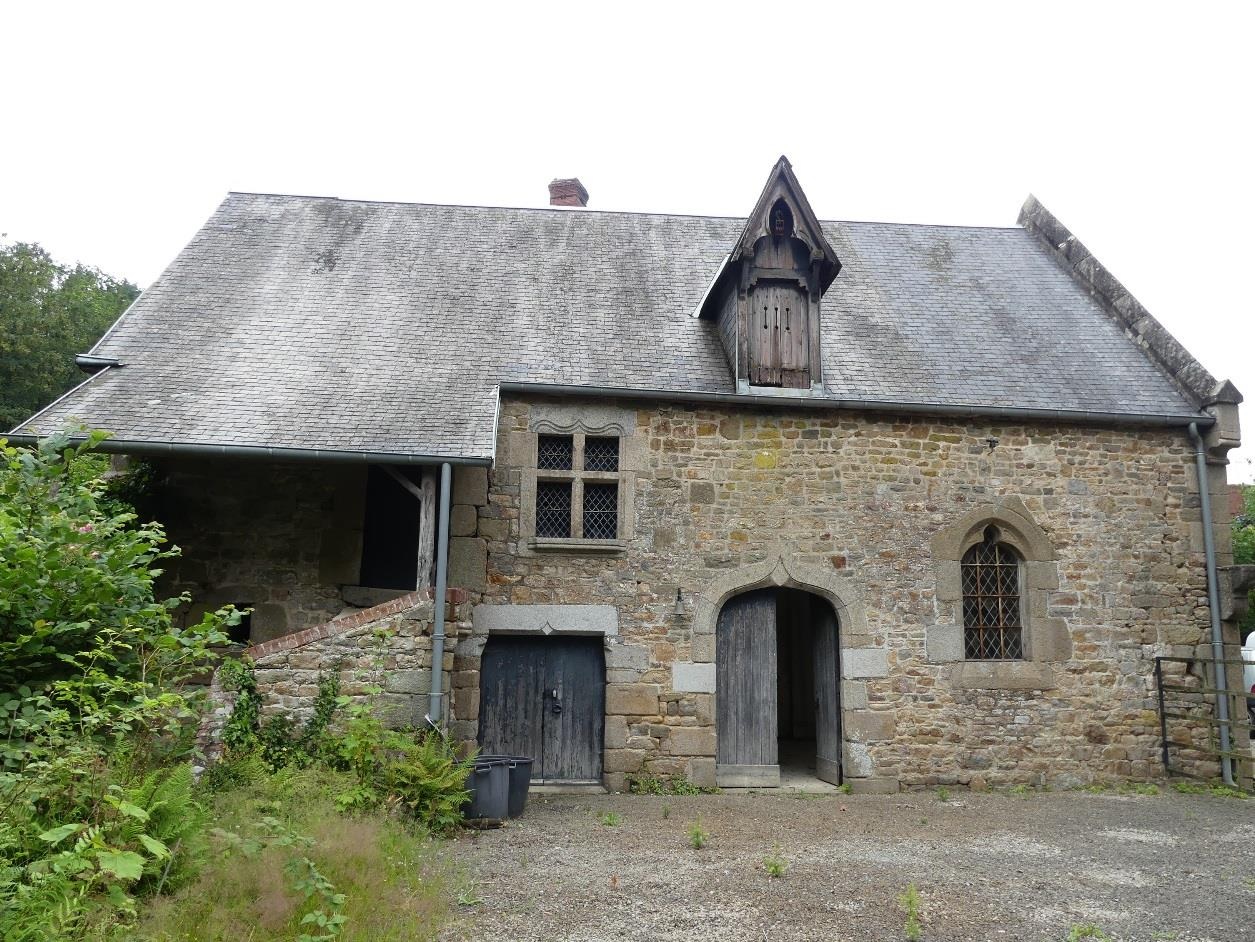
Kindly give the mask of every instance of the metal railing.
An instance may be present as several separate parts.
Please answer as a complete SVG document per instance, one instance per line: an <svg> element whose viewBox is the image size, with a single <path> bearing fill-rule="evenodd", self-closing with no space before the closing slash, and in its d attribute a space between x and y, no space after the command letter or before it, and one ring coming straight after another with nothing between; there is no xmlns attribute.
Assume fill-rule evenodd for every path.
<svg viewBox="0 0 1255 942"><path fill-rule="evenodd" d="M1249 704L1254 703L1243 686L1221 692L1214 687L1215 665L1255 667L1255 661L1247 657L1228 657L1222 658L1161 656L1155 658L1154 674L1159 708L1162 762L1166 774L1199 777L1179 764L1173 765L1172 750L1193 753L1200 757L1218 761L1226 756L1245 766L1240 777L1249 781L1250 765L1255 758L1249 745L1255 726L1255 711ZM1205 745L1173 740L1170 735L1170 721L1177 721L1194 727L1207 726L1211 730ZM1216 695L1226 695L1230 701L1229 720L1217 718ZM1220 747L1221 728L1227 729L1232 747L1226 751ZM1164 664L1181 664L1186 666L1184 671L1165 674Z"/></svg>

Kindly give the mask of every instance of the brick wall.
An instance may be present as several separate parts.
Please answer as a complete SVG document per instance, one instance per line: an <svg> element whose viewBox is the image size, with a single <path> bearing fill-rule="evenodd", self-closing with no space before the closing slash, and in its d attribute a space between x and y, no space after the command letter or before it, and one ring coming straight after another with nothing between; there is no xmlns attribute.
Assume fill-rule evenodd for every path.
<svg viewBox="0 0 1255 942"><path fill-rule="evenodd" d="M1227 516L1231 519L1245 513L1245 488L1241 485L1228 485L1226 494L1227 498Z"/></svg>

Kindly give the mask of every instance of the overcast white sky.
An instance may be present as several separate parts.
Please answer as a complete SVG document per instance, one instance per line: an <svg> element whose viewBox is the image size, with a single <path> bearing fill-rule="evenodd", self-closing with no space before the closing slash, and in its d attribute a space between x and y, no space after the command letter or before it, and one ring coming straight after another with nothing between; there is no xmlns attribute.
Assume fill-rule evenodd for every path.
<svg viewBox="0 0 1255 942"><path fill-rule="evenodd" d="M1034 192L1212 372L1255 397L1255 320L1247 287L1252 257L1255 4L975 3L784 3L741 9L732 3L522 4L249 3L7 4L0 33L0 80L6 90L0 136L0 232L147 286L231 189L359 198L520 206L545 205L550 178L577 174L590 190L592 208L735 215L748 213L775 158L786 153L821 218L991 225L1012 225L1024 196ZM1229 480L1255 481L1254 447L1235 454Z"/></svg>

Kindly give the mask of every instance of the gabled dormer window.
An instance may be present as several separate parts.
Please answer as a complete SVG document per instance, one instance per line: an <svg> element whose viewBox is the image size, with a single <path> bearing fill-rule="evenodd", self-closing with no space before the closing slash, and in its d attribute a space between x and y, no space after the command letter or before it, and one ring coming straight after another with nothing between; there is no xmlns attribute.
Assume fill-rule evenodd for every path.
<svg viewBox="0 0 1255 942"><path fill-rule="evenodd" d="M819 316L821 299L841 267L785 158L780 158L739 239L706 296L699 316L719 322L721 340L736 371L738 392L786 390L811 391L821 388Z"/></svg>

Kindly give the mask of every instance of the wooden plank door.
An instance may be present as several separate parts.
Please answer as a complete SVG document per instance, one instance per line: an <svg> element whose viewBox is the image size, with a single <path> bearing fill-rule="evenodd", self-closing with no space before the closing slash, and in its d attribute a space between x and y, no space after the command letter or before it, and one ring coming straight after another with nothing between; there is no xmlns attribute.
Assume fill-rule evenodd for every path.
<svg viewBox="0 0 1255 942"><path fill-rule="evenodd" d="M781 289L777 304L781 311L780 317L781 323L777 333L781 375L781 385L788 388L808 388L810 384L810 358L809 343L808 302L804 293L795 287L789 286Z"/></svg>
<svg viewBox="0 0 1255 942"><path fill-rule="evenodd" d="M534 759L533 778L544 778L544 714L547 659L545 648L535 638L496 636L489 638L482 655L480 683L479 746L482 754L504 754L529 756Z"/></svg>
<svg viewBox="0 0 1255 942"><path fill-rule="evenodd" d="M779 309L773 288L761 284L751 292L748 300L749 312L750 382L755 385L779 386L781 382L779 349L778 345Z"/></svg>
<svg viewBox="0 0 1255 942"><path fill-rule="evenodd" d="M816 598L811 605L815 696L816 774L820 779L836 784L841 784L841 734L839 654L837 617L831 606Z"/></svg>
<svg viewBox="0 0 1255 942"><path fill-rule="evenodd" d="M778 785L777 706L776 589L762 589L737 596L725 603L719 615L716 630L717 779L723 785Z"/></svg>
<svg viewBox="0 0 1255 942"><path fill-rule="evenodd" d="M605 719L604 647L601 637L578 637L574 638L552 639L547 667L543 753L545 780L555 782L599 782L602 774L602 748Z"/></svg>
<svg viewBox="0 0 1255 942"><path fill-rule="evenodd" d="M479 747L483 754L525 755L534 759L533 779L554 782L589 782L601 779L604 724L605 682L603 643L598 637L549 638L496 636L489 638L482 655L480 682Z"/></svg>
<svg viewBox="0 0 1255 942"><path fill-rule="evenodd" d="M768 281L761 283L752 290L749 300L750 382L757 385L803 388L810 386L809 307L805 293L794 284Z"/></svg>

